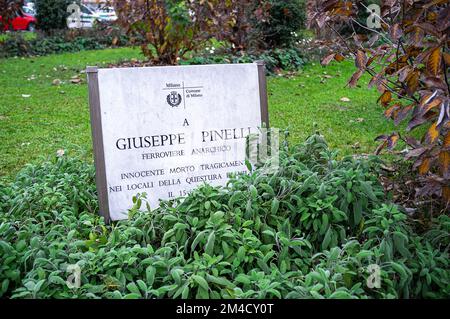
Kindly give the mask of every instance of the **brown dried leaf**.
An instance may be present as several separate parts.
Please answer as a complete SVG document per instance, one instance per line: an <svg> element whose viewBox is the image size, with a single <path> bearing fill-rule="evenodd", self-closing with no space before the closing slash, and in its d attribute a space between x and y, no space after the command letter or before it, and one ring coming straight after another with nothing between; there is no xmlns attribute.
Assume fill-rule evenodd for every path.
<svg viewBox="0 0 450 319"><path fill-rule="evenodd" d="M398 75L398 80L401 82L405 82L407 78L411 73L412 71L412 67L408 65L407 65L396 72L397 77Z"/></svg>
<svg viewBox="0 0 450 319"><path fill-rule="evenodd" d="M377 88L378 92L382 93L386 90L387 84L387 80L385 78L381 78L379 82L377 84Z"/></svg>
<svg viewBox="0 0 450 319"><path fill-rule="evenodd" d="M450 186L444 186L442 189L442 196L444 200L447 204L448 206L450 203Z"/></svg>
<svg viewBox="0 0 450 319"><path fill-rule="evenodd" d="M404 120L413 108L413 104L407 106L402 108L402 109L395 113L394 123L396 126L400 124L400 122Z"/></svg>
<svg viewBox="0 0 450 319"><path fill-rule="evenodd" d="M321 64L325 66L329 64L333 59L335 59L336 54L334 53L328 55L322 59Z"/></svg>
<svg viewBox="0 0 450 319"><path fill-rule="evenodd" d="M420 114L425 114L433 108L434 108L440 105L442 101L440 98L434 98L430 99L430 95L426 95L421 101L420 108Z"/></svg>
<svg viewBox="0 0 450 319"><path fill-rule="evenodd" d="M450 65L450 54L446 52L444 52L443 55L443 59L447 67L449 67Z"/></svg>
<svg viewBox="0 0 450 319"><path fill-rule="evenodd" d="M438 29L440 32L444 32L446 30L450 27L450 18L449 20L450 12L450 6L447 5L446 7L442 8L441 9L438 16L437 21L437 25Z"/></svg>
<svg viewBox="0 0 450 319"><path fill-rule="evenodd" d="M406 130L409 131L426 122L434 115L429 113L424 115L419 114L415 114L408 124Z"/></svg>
<svg viewBox="0 0 450 319"><path fill-rule="evenodd" d="M440 167L440 171L442 175L445 179L450 179L450 151L446 151L444 150L440 152L438 159L439 167Z"/></svg>
<svg viewBox="0 0 450 319"><path fill-rule="evenodd" d="M437 47L433 49L429 55L427 62L427 69L432 75L436 76L439 74L441 61L441 51L440 47Z"/></svg>
<svg viewBox="0 0 450 319"><path fill-rule="evenodd" d="M385 140L376 148L375 153L377 155L379 155L383 149L387 146L387 140Z"/></svg>
<svg viewBox="0 0 450 319"><path fill-rule="evenodd" d="M420 47L422 46L422 41L424 37L424 31L420 28L418 27L414 27L413 30L414 30L410 39L409 44L414 45Z"/></svg>
<svg viewBox="0 0 450 319"><path fill-rule="evenodd" d="M378 101L381 102L382 105L386 107L392 99L392 95L390 91L386 90L385 90L383 94L379 97Z"/></svg>
<svg viewBox="0 0 450 319"><path fill-rule="evenodd" d="M341 62L345 60L345 58L342 54L338 53L337 53L334 58L337 62Z"/></svg>
<svg viewBox="0 0 450 319"><path fill-rule="evenodd" d="M429 171L431 163L431 161L429 157L427 157L422 160L419 166L419 173L420 175L424 175Z"/></svg>
<svg viewBox="0 0 450 319"><path fill-rule="evenodd" d="M406 138L406 143L416 149L420 146L420 143L413 137L409 136L407 137Z"/></svg>
<svg viewBox="0 0 450 319"><path fill-rule="evenodd" d="M395 146L397 143L399 139L399 135L398 134L394 132L388 137L387 142L387 146L389 150L392 150Z"/></svg>
<svg viewBox="0 0 450 319"><path fill-rule="evenodd" d="M435 123L433 123L428 130L425 136L425 141L427 144L431 144L435 142L438 139L439 135L439 131L437 128L437 124Z"/></svg>
<svg viewBox="0 0 450 319"><path fill-rule="evenodd" d="M367 61L367 57L365 52L361 50L358 50L355 59L355 64L358 69L363 70L366 68Z"/></svg>
<svg viewBox="0 0 450 319"><path fill-rule="evenodd" d="M443 148L449 148L450 146L450 132L447 132L447 133L443 141Z"/></svg>
<svg viewBox="0 0 450 319"><path fill-rule="evenodd" d="M446 85L442 79L435 77L426 77L423 81L428 88L432 89L436 89L436 88L440 89L444 91L446 90Z"/></svg>
<svg viewBox="0 0 450 319"><path fill-rule="evenodd" d="M397 23L392 26L391 26L390 30L390 34L393 40L397 40L401 37L403 33L401 27L399 23Z"/></svg>
<svg viewBox="0 0 450 319"><path fill-rule="evenodd" d="M392 118L390 117L394 114L392 113L396 113L396 111L397 111L402 107L398 104L395 104L393 105L386 110L385 110L384 114L386 118Z"/></svg>
<svg viewBox="0 0 450 319"><path fill-rule="evenodd" d="M431 35L438 36L439 36L439 32L438 31L434 25L428 22L424 22L417 25L417 26L423 30L427 33Z"/></svg>
<svg viewBox="0 0 450 319"><path fill-rule="evenodd" d="M407 64L406 62L402 62L402 61L399 57L399 59L392 62L385 68L385 73L388 75L392 75L404 67L408 65Z"/></svg>
<svg viewBox="0 0 450 319"><path fill-rule="evenodd" d="M381 73L378 73L374 76L373 76L369 82L368 86L369 90L374 85L378 86L383 78L383 74L380 72Z"/></svg>
<svg viewBox="0 0 450 319"><path fill-rule="evenodd" d="M363 74L364 71L363 71L359 69L354 73L353 74L351 78L348 82L349 87L353 88L356 87L358 81Z"/></svg>
<svg viewBox="0 0 450 319"><path fill-rule="evenodd" d="M419 75L420 75L419 71L415 70L411 72L410 72L407 77L406 80L406 85L407 85L406 89L407 93L409 96L413 96L415 93L419 85Z"/></svg>

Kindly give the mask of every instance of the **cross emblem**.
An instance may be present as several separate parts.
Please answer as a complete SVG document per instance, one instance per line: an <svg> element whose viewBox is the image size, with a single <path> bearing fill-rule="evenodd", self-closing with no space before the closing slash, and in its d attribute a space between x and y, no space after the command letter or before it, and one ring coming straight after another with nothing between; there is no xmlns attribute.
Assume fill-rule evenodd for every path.
<svg viewBox="0 0 450 319"><path fill-rule="evenodd" d="M178 107L183 101L184 105L184 108L186 108L186 101L190 99L188 98L191 96L186 96L185 94L185 90L187 89L191 90L192 89L196 89L198 90L203 89L203 86L185 86L184 84L184 80L183 82L169 85L170 84L166 84L166 87L162 89L165 90L170 90L170 92L166 97L166 102L172 107Z"/></svg>
<svg viewBox="0 0 450 319"><path fill-rule="evenodd" d="M175 107L179 106L182 100L181 95L175 91L172 91L167 97L167 101L170 106Z"/></svg>
<svg viewBox="0 0 450 319"><path fill-rule="evenodd" d="M174 104L176 104L178 101L178 97L176 93L177 92L171 92L170 97L171 102Z"/></svg>

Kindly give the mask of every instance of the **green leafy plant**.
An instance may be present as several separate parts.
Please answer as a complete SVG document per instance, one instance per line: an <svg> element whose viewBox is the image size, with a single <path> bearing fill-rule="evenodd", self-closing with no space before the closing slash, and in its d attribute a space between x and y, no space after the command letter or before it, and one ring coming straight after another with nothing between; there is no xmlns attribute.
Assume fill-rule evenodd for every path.
<svg viewBox="0 0 450 319"><path fill-rule="evenodd" d="M116 28L106 28L96 27L92 29L80 30L67 30L53 31L51 35L44 34L39 32L34 38L28 39L23 35L19 33L14 33L8 36L4 41L0 42L0 58L4 58L18 56L42 56L50 54L56 54L68 52L76 52L86 50L105 49L103 48L126 46L139 43L138 39L132 40L120 30Z"/></svg>
<svg viewBox="0 0 450 319"><path fill-rule="evenodd" d="M330 150L321 134L312 134L305 143L292 147L284 142L280 157L280 169L273 175L263 174L261 168L255 167L250 174L233 176L226 187L200 186L185 197L162 202L159 208L150 211L145 194L136 194L127 220L106 225L98 213L93 166L77 159L61 156L39 165L27 165L12 183L0 187L0 296L8 298L297 298L449 298L448 250L445 242L433 241L433 235L448 238L448 220L442 217L435 220L424 237L418 236L412 226L413 221L393 204L386 204L382 188L377 179L378 159L337 158L336 153ZM369 265L379 265L381 286L377 288L368 288ZM67 284L71 264L81 269L80 287L70 288Z"/></svg>
<svg viewBox="0 0 450 319"><path fill-rule="evenodd" d="M265 62L265 67L268 74L274 74L278 73L282 70L287 71L295 71L302 67L305 63L302 53L301 51L294 48L279 48L271 50L267 50L259 52L246 53L242 52L233 54L234 53L219 53L211 54L209 53L199 54L192 58L181 61L180 64L190 64L194 65L199 64L209 64L232 63L250 63L262 60Z"/></svg>

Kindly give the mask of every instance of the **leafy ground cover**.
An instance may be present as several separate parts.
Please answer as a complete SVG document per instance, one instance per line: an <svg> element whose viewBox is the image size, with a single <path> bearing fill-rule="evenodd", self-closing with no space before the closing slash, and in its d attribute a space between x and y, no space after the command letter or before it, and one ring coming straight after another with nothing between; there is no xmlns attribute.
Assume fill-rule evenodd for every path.
<svg viewBox="0 0 450 319"><path fill-rule="evenodd" d="M416 230L417 223L386 198L377 176L378 158L336 158L336 152L329 149L322 136L315 134L296 147L284 147L278 172L267 177L258 167L249 175L237 176L223 189L205 185L192 192L182 201L162 202L161 207L148 213L144 195L136 198L128 220L106 225L97 214L93 165L68 156L56 157L45 163L25 167L11 184L0 186L0 297L25 298L303 298L444 298L450 297L449 246L450 218L444 215L432 220L425 232L418 234ZM75 264L81 269L81 285L77 288L69 288L66 281Z"/></svg>
<svg viewBox="0 0 450 319"><path fill-rule="evenodd" d="M0 34L0 42L6 41L8 39L15 35L20 35L24 37L24 39L28 40L32 40L36 38L36 34L35 32L23 31L20 31L16 32L11 32Z"/></svg>
<svg viewBox="0 0 450 319"><path fill-rule="evenodd" d="M0 35L0 58L45 56L45 55L66 53L71 52L79 52L85 50L99 50L107 48L116 48L120 47L131 46L130 38L125 35L121 30L116 28L108 29L102 26L92 29L75 29L58 31L54 31L50 34L40 33L31 33L17 32L4 34Z"/></svg>
<svg viewBox="0 0 450 319"><path fill-rule="evenodd" d="M87 65L105 65L116 61L142 58L138 49L125 48L89 51L32 58L0 59L0 137L2 144L0 155L0 179L10 179L27 163L39 161L60 149L64 149L70 154L85 154L91 159L91 141L88 106L87 88L83 71ZM377 93L363 88L352 90L345 88L347 80L353 72L354 67L349 62L324 68L317 64L309 63L297 74L269 77L268 84L271 125L282 129L289 127L291 134L291 141L296 142L304 140L314 124L328 139L331 146L341 151L341 155L372 152L375 147L374 138L393 129L392 125L382 118L382 112L379 106L375 104ZM368 80L363 78L361 86Z"/></svg>

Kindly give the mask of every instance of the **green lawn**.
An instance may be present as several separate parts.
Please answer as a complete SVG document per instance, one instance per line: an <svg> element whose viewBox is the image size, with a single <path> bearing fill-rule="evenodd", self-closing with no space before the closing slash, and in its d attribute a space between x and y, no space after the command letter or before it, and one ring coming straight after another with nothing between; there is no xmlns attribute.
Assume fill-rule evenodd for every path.
<svg viewBox="0 0 450 319"><path fill-rule="evenodd" d="M368 77L363 77L360 82L360 87L352 89L345 86L355 69L352 62L339 63L335 63L323 68L319 63L309 64L293 78L279 77L270 77L268 83L271 125L281 128L289 128L293 142L303 140L316 128L324 135L331 146L340 149L340 155L346 155L356 153L366 153L373 152L377 144L374 140L376 136L395 130L395 126L384 118L382 107L376 103L379 93L375 90L367 90ZM351 101L341 101L342 97Z"/></svg>
<svg viewBox="0 0 450 319"><path fill-rule="evenodd" d="M90 160L92 151L88 104L88 91L84 74L79 73L89 65L101 65L123 59L140 58L138 49L122 48L23 59L17 58L0 60L0 138L2 142L0 154L0 178L9 179L26 163L42 159L42 157L53 156L58 149L64 149L70 154L85 154ZM309 64L295 77L272 77L268 78L269 106L271 125L282 129L289 128L293 142L302 140L312 132L316 123L318 129L325 135L331 146L339 148L342 154L373 152L376 144L372 140L378 135L391 131L394 127L383 118L381 107L376 104L377 92L368 90L364 87L356 89L345 88L346 82L355 68L351 63L329 65L325 68L317 64ZM70 84L70 78L79 74L84 81L80 84ZM51 84L56 79L62 80L62 84L58 85ZM350 98L349 102L339 101L343 97Z"/></svg>

